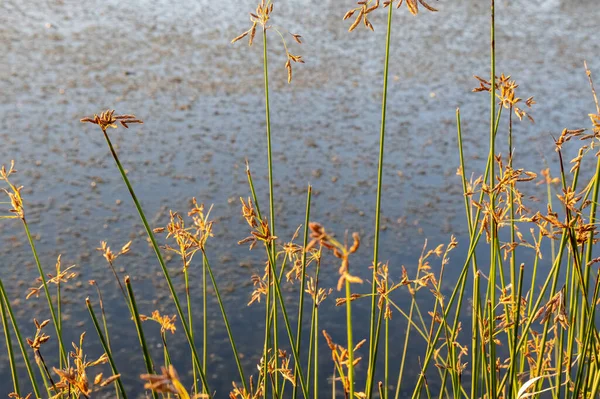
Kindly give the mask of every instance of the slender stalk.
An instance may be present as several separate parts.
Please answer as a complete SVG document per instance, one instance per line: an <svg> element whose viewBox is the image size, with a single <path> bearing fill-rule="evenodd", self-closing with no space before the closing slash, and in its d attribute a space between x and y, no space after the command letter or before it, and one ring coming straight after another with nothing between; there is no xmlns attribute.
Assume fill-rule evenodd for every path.
<svg viewBox="0 0 600 399"><path fill-rule="evenodd" d="M184 277L185 291L187 306L186 304L187 310L188 324L191 338L194 343L194 336L193 317L191 299L189 282L188 261L185 254L183 250L182 255ZM194 363L193 354L192 356L192 360L193 388L192 388L195 395L198 393L198 375L197 368ZM203 362L202 366L205 370L205 362L203 357ZM205 347L205 343L203 343L203 347Z"/></svg>
<svg viewBox="0 0 600 399"><path fill-rule="evenodd" d="M99 287L95 281L91 281L90 283L95 286L97 291L101 313L102 322L108 348L112 350L111 347L109 330L108 329L108 325L105 312L104 304L102 295ZM121 398L120 397L118 386L115 381L115 384L114 384L116 392L115 392L117 399ZM133 318L134 316L133 310L128 302L128 307Z"/></svg>
<svg viewBox="0 0 600 399"><path fill-rule="evenodd" d="M385 141L386 116L387 106L388 80L392 21L393 7L391 4L388 9L386 44L384 67L382 98L380 134L378 166L378 176L375 219L373 258L372 298L371 303L370 325L369 342L369 357L367 381L365 390L367 399L371 399L379 340L378 333L376 337L376 278L378 269L380 237L380 227L381 209L383 168ZM347 349L351 352L351 347Z"/></svg>
<svg viewBox="0 0 600 399"><path fill-rule="evenodd" d="M131 307L133 311L133 317L136 329L144 357L147 374L154 374L154 368L153 363L147 344L142 326L139 312L135 298L134 293L129 276L125 276L125 284L127 288L128 297ZM152 395L154 399L158 399L156 392L152 390Z"/></svg>
<svg viewBox="0 0 600 399"><path fill-rule="evenodd" d="M47 391L50 392L49 385L48 387L47 381L49 381L52 388L54 392L58 392L57 388L52 378L49 370L40 350L35 350L34 352L37 360L36 360L40 368L41 373L44 378L45 383L47 386Z"/></svg>
<svg viewBox="0 0 600 399"><path fill-rule="evenodd" d="M207 257L203 250L203 263L205 266L212 283L214 291L225 325L228 336L236 363L238 370L239 375L244 389L248 389L240 358L235 342L230 324L224 306L211 266Z"/></svg>
<svg viewBox="0 0 600 399"><path fill-rule="evenodd" d="M264 84L265 108L266 135L267 141L268 172L269 190L270 229L273 236L276 236L274 200L273 177L272 147L271 134L270 106L269 93L268 60L268 47L267 42L266 25L263 28L263 62ZM276 304L277 300L274 299L274 314L273 350L276 357L278 350L277 308ZM275 248L275 243L270 243L271 258L276 261ZM278 388L278 373L274 374L274 384L276 391ZM269 285L269 293L274 296L278 294L272 291ZM273 263L273 270L276 270L276 265ZM275 273L272 278L276 278Z"/></svg>
<svg viewBox="0 0 600 399"><path fill-rule="evenodd" d="M30 230L25 218L23 217L21 220L30 245L36 266L38 270L49 308L57 337L57 340L59 344L59 354L64 364L67 364L67 362L60 325L55 309L52 303L51 295L48 286L45 273L43 270Z"/></svg>
<svg viewBox="0 0 600 399"><path fill-rule="evenodd" d="M306 279L306 271L307 253L306 249L308 244L308 238L310 215L310 210L312 190L312 186L308 184L305 217L302 253L302 260L301 283L299 296L298 315L297 320L298 320L296 336L296 351L300 354L302 335L302 325L304 309L304 303ZM298 364L294 371L294 380L293 393L292 395L293 399L297 398L297 369L301 366ZM310 374L306 376L309 378Z"/></svg>
<svg viewBox="0 0 600 399"><path fill-rule="evenodd" d="M348 366L349 398L354 398L355 387L354 386L355 377L354 362L354 352L353 329L352 320L351 297L351 290L350 283L347 279L345 283L346 301L346 326L347 334Z"/></svg>
<svg viewBox="0 0 600 399"><path fill-rule="evenodd" d="M497 395L496 388L496 373L495 369L496 349L496 343L491 335L495 328L495 322L494 311L496 308L496 294L495 290L496 274L496 262L497 256L495 252L496 248L495 245L497 232L497 228L494 217L490 214L490 240L491 244L490 267L488 287L489 302L488 327L490 332L489 347L489 352L491 368L490 375L490 390L488 394L491 399L496 399ZM496 83L495 46L495 0L491 0L490 52L490 83L490 145L489 149L492 160L490 167L489 186L493 188L495 184L494 162L493 157L495 153L496 97ZM495 195L490 191L490 208L495 212Z"/></svg>
<svg viewBox="0 0 600 399"><path fill-rule="evenodd" d="M21 392L17 373L15 360L11 337L10 335L4 300L4 296L0 294L0 314L2 322L2 325L5 337L5 342L7 350L7 354L9 361L13 386L13 392L20 396Z"/></svg>
<svg viewBox="0 0 600 399"><path fill-rule="evenodd" d="M108 358L109 363L112 371L114 375L118 375L119 373L113 358L112 353L103 334L94 311L90 300L86 297L86 305L90 314L93 323L100 340L102 346ZM121 378L117 378L117 383L122 396L125 399L127 399L127 397Z"/></svg>
<svg viewBox="0 0 600 399"><path fill-rule="evenodd" d="M20 349L33 390L36 398L42 398L41 393L26 350L23 338L21 334L13 311L4 286L2 281L0 278L0 302L2 302L6 309L15 334L16 339Z"/></svg>
<svg viewBox="0 0 600 399"><path fill-rule="evenodd" d="M206 391L210 397L210 392L204 371L202 368L194 342L177 294L173 285L172 280L153 232L148 222L144 212L139 202L131 184L122 165L109 137L106 131L103 131L104 136L117 167L134 203L156 255L169 289L179 316L189 346L193 356L194 361L199 370L201 379L204 387L206 387Z"/></svg>
<svg viewBox="0 0 600 399"><path fill-rule="evenodd" d="M298 351L296 349L295 340L291 328L288 315L281 291L280 283L278 278L276 278L276 274L274 268L274 260L269 257L268 266L273 277L275 292L275 296L278 300L281 310L285 326L292 352L295 364L300 366L300 359ZM301 386L305 399L309 398L308 388L306 385L306 380L301 367L298 367L298 374Z"/></svg>
<svg viewBox="0 0 600 399"><path fill-rule="evenodd" d="M202 304L203 314L203 329L202 333L203 339L203 351L202 366L205 371L207 368L208 346L208 309L207 302L208 304L207 287L207 261L203 255L202 272L202 290L203 300ZM238 359L237 351L235 351L236 362ZM239 376L243 379L243 373ZM207 393L205 389L202 393ZM227 328L229 323L226 323ZM225 313L224 311L221 313Z"/></svg>

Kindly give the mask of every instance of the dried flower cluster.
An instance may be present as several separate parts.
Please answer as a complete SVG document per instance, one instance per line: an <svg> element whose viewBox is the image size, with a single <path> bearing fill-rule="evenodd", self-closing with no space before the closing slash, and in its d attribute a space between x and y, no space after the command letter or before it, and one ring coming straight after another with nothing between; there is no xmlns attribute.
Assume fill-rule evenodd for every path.
<svg viewBox="0 0 600 399"><path fill-rule="evenodd" d="M248 202L246 203L243 198L239 198L242 204L242 214L245 219L252 230L250 236L238 242L239 245L250 243L250 249L251 251L260 240L266 245L271 245L278 237L272 235L269 226L267 219L259 220L253 204L251 198L248 198Z"/></svg>
<svg viewBox="0 0 600 399"><path fill-rule="evenodd" d="M12 159L10 166L7 170L4 164L0 169L0 181L4 181L10 188L3 188L3 190L9 198L12 208L8 211L14 215L12 216L0 216L0 218L19 218L24 220L24 213L23 200L21 195L21 191L23 188L23 186L18 187L14 185L9 181L9 177L13 174L17 172L14 167L16 163Z"/></svg>
<svg viewBox="0 0 600 399"><path fill-rule="evenodd" d="M208 238L213 236L212 229L213 222L208 220L210 214L210 210L205 214L203 204L198 204L196 198L192 198L193 208L189 211L188 216L192 218L192 225L187 228L183 217L176 212L170 211L170 222L164 227L154 229L155 233L167 232L167 239L172 238L178 246L174 247L168 245L163 246L166 250L177 254L182 258L185 270L189 266L196 252L200 251L204 251Z"/></svg>
<svg viewBox="0 0 600 399"><path fill-rule="evenodd" d="M330 335L324 330L322 332L331 351L333 361L338 374L343 386L346 397L350 391L350 381L348 377L348 370L352 367L356 367L362 359L362 357L353 356L353 362L351 366L349 363L349 353L348 349L338 344L334 343ZM367 339L364 339L356 344L352 351L354 355L365 343ZM364 394L360 392L356 392L356 397L364 397Z"/></svg>
<svg viewBox="0 0 600 399"><path fill-rule="evenodd" d="M179 399L193 399L208 398L210 395L204 394L190 395L182 383L173 365L169 365L169 368L162 367L162 372L160 375L152 374L143 374L139 376L145 383L144 388L157 393L168 394L176 394Z"/></svg>
<svg viewBox="0 0 600 399"><path fill-rule="evenodd" d="M46 284L54 284L58 285L62 283L65 283L77 276L77 273L71 270L77 266L75 265L68 266L65 270L61 270L61 255L57 256L56 266L55 264L56 275L47 274L48 279ZM35 295L37 298L43 288L43 284L35 287L30 287L26 296L26 300ZM36 280L37 283L41 283L42 279L38 277Z"/></svg>
<svg viewBox="0 0 600 399"><path fill-rule="evenodd" d="M140 320L143 321L151 320L157 323L161 326L161 334L169 330L173 335L176 330L175 322L177 317L176 315L170 316L165 315L161 315L159 310L152 311L152 316L140 315Z"/></svg>
<svg viewBox="0 0 600 399"><path fill-rule="evenodd" d="M250 13L251 28L234 38L230 43L234 43L248 36L249 38L249 47L253 44L256 32L257 25L261 25L265 34L268 29L273 28L279 35L283 43L286 55L286 61L285 66L288 76L288 83L291 83L292 77L292 62L297 63L304 63L302 56L292 54L289 50L284 36L277 27L268 24L275 4L270 0L267 1L263 0L257 6L255 13ZM301 35L288 32L296 43L302 44L302 37Z"/></svg>
<svg viewBox="0 0 600 399"><path fill-rule="evenodd" d="M513 110L516 116L521 120L526 117L532 122L534 122L533 117L523 109L516 105L522 102L522 98L516 97L516 89L519 87L514 80L510 80L511 76L506 76L502 73L500 77L496 76L495 88L496 90L496 96L499 100L500 105L507 109ZM473 89L473 92L491 92L491 82L475 75L474 77L479 81L480 86ZM536 103L532 96L525 100L525 105L530 109Z"/></svg>
<svg viewBox="0 0 600 399"><path fill-rule="evenodd" d="M53 398L61 398L67 395L77 397L82 395L88 398L93 391L92 386L105 387L116 381L121 375L114 375L105 379L102 373L97 374L92 382L89 381L87 374L87 369L99 365L104 364L108 362L108 356L104 354L94 361L88 361L82 350L85 333L82 333L80 337L79 346L73 343L74 351L70 352L70 358L74 364L61 369L53 368L54 372L59 376L60 380L54 386L57 390L56 394Z"/></svg>
<svg viewBox="0 0 600 399"><path fill-rule="evenodd" d="M121 124L124 128L128 128L128 124L143 124L143 122L135 117L135 115L128 114L122 115L114 115L115 110L108 110L99 114L101 115L96 114L92 117L86 117L81 119L80 121L99 125L104 133L109 128L117 128L117 122Z"/></svg>
<svg viewBox="0 0 600 399"><path fill-rule="evenodd" d="M360 245L360 240L359 236L356 232L352 234L353 242L352 246L348 247L347 236L343 245L331 235L327 233L322 225L313 222L309 224L311 232L310 236L312 240L307 246L307 250L311 249L318 243L324 247L332 251L335 257L341 259L341 264L338 271L340 275L337 286L338 291L341 290L345 282L354 283L363 283L362 279L349 273L349 256L357 251Z"/></svg>
<svg viewBox="0 0 600 399"><path fill-rule="evenodd" d="M367 28L373 31L374 27L366 16L380 7L380 0L375 0L374 5L372 0L362 0L357 2L358 6L350 10L344 15L343 20L349 19L357 12L359 13L349 28L350 33L360 24L361 20ZM411 14L416 15L418 14L420 4L428 10L434 12L438 11L423 0L406 0L406 4L408 9ZM390 6L395 0L387 0L383 2L384 8ZM403 4L403 0L398 0L396 8L398 8Z"/></svg>

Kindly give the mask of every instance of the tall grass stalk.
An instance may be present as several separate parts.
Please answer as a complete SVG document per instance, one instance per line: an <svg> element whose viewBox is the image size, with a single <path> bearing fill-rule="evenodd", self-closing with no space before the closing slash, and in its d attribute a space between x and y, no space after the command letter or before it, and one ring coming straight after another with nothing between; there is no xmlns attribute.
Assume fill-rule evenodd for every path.
<svg viewBox="0 0 600 399"><path fill-rule="evenodd" d="M148 222L144 212L117 154L109 137L105 129L102 129L106 141L113 158L132 199L149 238L168 286L171 296L173 300L192 354L194 362L199 372L203 385L210 396L210 391L208 384L195 344L193 340L192 333L187 322L176 291L173 285L171 277L153 232Z"/></svg>
<svg viewBox="0 0 600 399"><path fill-rule="evenodd" d="M107 347L112 351L108 326L105 310L103 298L100 288L94 280L89 283L95 286L98 296L99 303L101 314L102 321L102 325L106 339ZM118 386L118 385L115 381L115 390L116 390L115 394L117 399L121 398ZM128 302L128 307L130 311L132 318L136 318L132 308Z"/></svg>
<svg viewBox="0 0 600 399"><path fill-rule="evenodd" d="M296 343L296 350L299 354L302 347L302 331L304 308L304 304L306 281L307 249L309 232L310 212L312 190L312 186L308 184L307 193L303 239L302 254L302 261L301 280L299 298L297 322ZM297 364L294 370L294 383L292 395L293 399L297 398L297 369L301 367L301 364ZM307 380L311 377L309 372L307 375Z"/></svg>
<svg viewBox="0 0 600 399"><path fill-rule="evenodd" d="M28 376L35 396L39 398L41 397L41 392L30 362L27 351L25 347L25 341L24 341L19 328L2 280L0 278L0 301L6 310L8 314L21 354L24 361Z"/></svg>
<svg viewBox="0 0 600 399"><path fill-rule="evenodd" d="M369 350L368 373L365 390L367 399L372 398L372 392L379 341L379 325L380 321L376 323L376 279L378 268L379 256L380 234L381 205L382 195L383 167L385 142L386 121L388 86L389 64L391 40L392 18L394 5L390 4L388 8L387 27L385 53L382 96L381 117L377 179L377 188L375 218L373 258L373 264L372 291L369 340ZM351 348L348 348L349 352L352 352Z"/></svg>
<svg viewBox="0 0 600 399"><path fill-rule="evenodd" d="M150 354L141 322L140 316L135 297L134 293L129 276L126 276L124 281L127 289L128 297L133 314L133 318L141 348L143 353L146 370L148 374L154 374L154 368L152 359ZM156 392L152 390L152 395L154 399L157 399L158 397Z"/></svg>
<svg viewBox="0 0 600 399"><path fill-rule="evenodd" d="M51 295L48 286L45 272L42 267L30 229L25 217L22 217L21 219L35 262L43 287L45 295L47 299L48 306L55 329L56 334L59 347L59 356L62 360L63 365L67 363L66 353L64 347L62 334L59 321L53 304Z"/></svg>
<svg viewBox="0 0 600 399"><path fill-rule="evenodd" d="M95 313L93 307L89 298L86 298L86 306L89 312L95 329L98 335L101 344L103 349L107 355L109 364L114 375L119 375L119 373L113 358L112 352L108 346L106 339L99 324ZM127 399L127 395L124 388L121 378L118 378L116 382L119 387L120 392L123 398Z"/></svg>
<svg viewBox="0 0 600 399"><path fill-rule="evenodd" d="M189 274L188 269L189 265L184 252L183 251L182 255L184 278L185 289L185 293L187 305L187 317L188 327L190 332L191 340L195 343L194 334L194 329L192 307L191 292L190 294ZM191 360L192 365L193 383L193 390L194 394L198 394L198 388L197 384L198 380L198 369L194 361L193 354ZM206 358L205 354L206 352L206 341L203 341L203 356L201 368L205 369Z"/></svg>
<svg viewBox="0 0 600 399"><path fill-rule="evenodd" d="M495 163L493 157L495 153L495 149L496 101L496 65L495 54L496 50L495 37L495 0L491 0L490 46L490 124L489 151L492 161L490 165L489 186L494 188L495 184ZM496 244L496 222L494 216L490 215L490 265L488 287L488 299L489 303L488 324L488 328L490 332L489 347L489 355L491 365L496 360L496 343L491 335L495 329L496 321L495 315L496 303L496 264L497 256L495 242ZM496 372L494 366L490 372L490 385L488 393L490 399L496 399L497 395L496 386ZM495 196L493 192L490 192L490 209L495 210Z"/></svg>
<svg viewBox="0 0 600 399"><path fill-rule="evenodd" d="M217 301L221 312L228 336L240 378L244 389L248 389L247 385L246 380L238 351L236 345L233 334L221 296L218 287L214 274L208 259L205 252L203 250L203 264L205 267L211 280Z"/></svg>
<svg viewBox="0 0 600 399"><path fill-rule="evenodd" d="M4 295L0 295L0 315L5 338L5 343L7 351L11 373L11 377L13 385L13 392L20 396L20 391L21 393L19 382L13 348L12 341L9 329L8 320L6 314L6 306L4 300Z"/></svg>

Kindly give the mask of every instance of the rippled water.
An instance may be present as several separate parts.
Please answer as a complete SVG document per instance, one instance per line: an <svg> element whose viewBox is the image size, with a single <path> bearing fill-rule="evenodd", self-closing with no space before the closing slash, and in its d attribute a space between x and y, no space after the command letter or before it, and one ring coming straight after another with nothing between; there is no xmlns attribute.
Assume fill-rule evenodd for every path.
<svg viewBox="0 0 600 399"><path fill-rule="evenodd" d="M66 292L67 343L87 329L87 351L96 355L101 352L84 306L84 297L96 295L86 281L96 279L106 298L117 362L131 392L142 393L137 376L143 369L142 356L131 357L138 342L115 283L96 248L103 239L116 248L133 239L132 254L118 260L122 272L132 275L144 314L156 308L173 313L164 283L138 218L97 127L79 124L78 119L110 107L139 116L146 124L110 132L154 227L165 224L169 209L185 211L192 196L214 206L215 234L208 249L249 372L260 357L262 307L245 307L251 291L250 275L262 267L262 253L235 244L247 234L237 198L248 195L244 161L249 158L261 200L266 207L267 194L261 59L261 42L250 48L243 43L231 45L229 40L248 28L247 11L253 10L253 1L220 2L169 0L41 1L3 0L0 4L0 164L16 159L31 226L46 270L51 271L58 253L66 264L76 263L79 276ZM302 35L305 44L292 50L304 56L307 64L295 66L293 85L286 84L283 50L275 35L271 36L271 93L278 235L287 240L303 221L306 183L314 184L313 218L337 232L360 231L364 244L355 263L366 277L372 244L385 27L385 12L374 14L375 34L361 28L350 34L341 18L352 1L280 0L276 5L274 23ZM461 107L469 172L480 173L487 150L487 97L469 92L476 84L472 74L488 76L489 8L486 1L460 0L436 2L441 12L413 17L403 10L394 16L383 207L382 260L389 260L393 277L399 278L401 264L413 271L426 236L432 246L448 241L453 232L461 243L449 268L456 270L463 260L465 241L461 189L457 175L455 108ZM515 129L517 164L536 171L553 162L552 137L565 128L586 127L593 105L582 63L585 58L593 70L600 71L600 49L595 30L600 12L592 0L539 0L524 2L498 1L497 71L512 75L520 84L521 97L536 96L535 125L520 122ZM43 298L25 300L26 289L34 284L36 273L20 224L4 220L0 225L1 278L8 287L26 337L34 334L31 317L47 318ZM224 397L236 375L218 308L211 297L209 338L211 387ZM321 326L342 340L344 315L330 303L323 306ZM181 334L170 342L180 370L187 369L186 345ZM11 391L7 361L0 361L0 396ZM324 272L326 285L336 284L335 268L331 260ZM404 327L398 315L391 333L402 336ZM159 352L157 330L150 327L147 334ZM194 285L199 287L199 266L193 273ZM358 322L357 338L368 333ZM323 370L330 370L330 361L323 355ZM169 264L175 272L180 268L175 258ZM199 288L193 291L199 305L201 298ZM416 348L410 364L417 367ZM358 312L368 306L357 302ZM323 393L331 392L324 382Z"/></svg>

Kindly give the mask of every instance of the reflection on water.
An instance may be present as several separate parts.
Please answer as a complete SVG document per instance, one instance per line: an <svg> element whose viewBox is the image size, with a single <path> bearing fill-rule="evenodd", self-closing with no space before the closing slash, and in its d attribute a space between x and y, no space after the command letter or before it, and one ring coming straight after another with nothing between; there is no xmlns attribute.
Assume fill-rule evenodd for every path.
<svg viewBox="0 0 600 399"><path fill-rule="evenodd" d="M245 308L251 291L250 275L262 267L262 254L236 246L246 233L237 198L248 195L244 159L250 159L261 200L266 203L267 193L260 43L250 48L228 42L247 26L247 11L253 10L253 1L208 3L177 0L94 1L50 0L38 3L6 0L0 4L0 48L4 56L0 64L0 164L16 158L32 227L46 268L53 268L55 257L62 252L64 264L77 263L80 275L66 292L67 341L92 328L82 300L96 294L86 281L95 279L105 294L117 360L129 389L141 391L137 376L143 368L142 357L131 357L137 339L118 290L97 249L102 239L117 247L133 239L132 254L117 261L120 272L131 275L145 314L156 308L173 313L167 291L135 211L97 130L79 123L79 118L110 107L122 113L136 113L146 124L112 132L122 159L154 226L164 225L169 209L185 211L192 196L214 206L215 234L208 248L248 370L253 370L260 355L261 305ZM348 35L341 17L353 1L280 1L276 5L276 23L302 35L305 43L298 51L308 62L295 68L293 86L285 84L284 58L277 42L272 41L271 69L275 172L279 218L278 235L287 240L303 220L306 183L314 184L313 217L341 235L345 230L359 231L364 238L357 263L368 274L374 207L385 15L374 15L375 34L360 29ZM486 99L469 91L476 85L472 75L488 75L488 5L479 0L438 1L439 13L410 16L405 10L395 14L385 177L381 260L389 260L393 277L399 278L401 264L413 271L426 236L432 246L448 241L453 232L462 244L454 255L450 269L461 264L465 244L461 189L455 174L458 163L453 112L460 106L463 115L469 173L481 170L486 149ZM594 35L598 12L592 1L535 0L521 4L499 0L497 70L511 75L520 83L521 97L536 96L535 125L523 123L516 126L516 163L536 171L553 162L550 136L568 127L586 126L593 104L582 65L585 58L593 69L600 70L599 45ZM45 312L42 298L25 300L26 288L34 284L36 273L19 224L4 221L0 224L2 275L27 336L33 335L32 315L43 320ZM209 338L211 387L224 396L236 374L217 306L211 297ZM334 336L342 336L344 315L331 302L324 305L322 326ZM187 347L180 334L171 339L171 350L182 370L186 370ZM8 363L0 360L0 396L10 391ZM324 270L326 284L335 285L336 277L332 259ZM148 334L160 354L158 331L148 326ZM92 333L87 338L90 354L100 350ZM392 332L402 337L404 325L396 316ZM191 277L198 288L200 277L198 264ZM175 258L169 264L182 282ZM323 356L323 370L331 370L327 356ZM356 337L365 337L367 329L358 327ZM192 291L198 304L201 300L200 288Z"/></svg>

